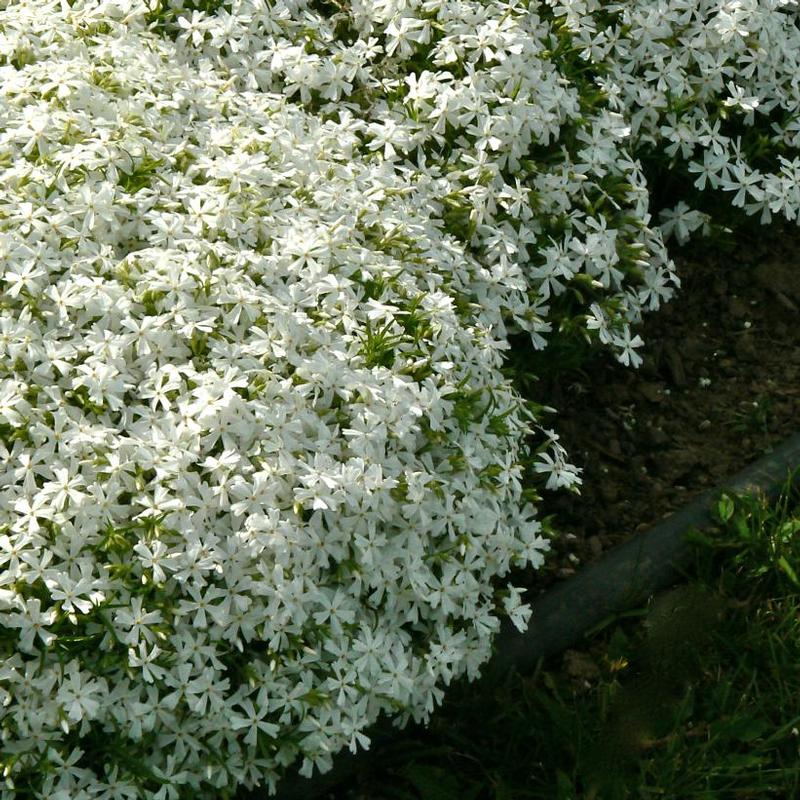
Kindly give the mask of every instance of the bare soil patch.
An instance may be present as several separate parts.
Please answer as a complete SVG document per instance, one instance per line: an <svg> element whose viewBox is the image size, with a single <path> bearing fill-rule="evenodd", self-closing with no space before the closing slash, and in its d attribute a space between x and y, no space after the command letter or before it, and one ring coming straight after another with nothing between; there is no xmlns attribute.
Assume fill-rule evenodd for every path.
<svg viewBox="0 0 800 800"><path fill-rule="evenodd" d="M796 226L781 225L762 229L758 235L737 235L735 244L725 249L701 243L688 246L674 255L683 287L673 301L647 317L642 328L644 364L637 370L625 368L605 353L579 368L538 382L537 394L559 410L555 426L573 462L584 469L581 497L563 493L545 498L541 513L555 515L554 526L565 535L555 540L549 568L536 581L539 588L602 556L604 551L647 528L758 457L797 429L800 407L800 235Z"/></svg>

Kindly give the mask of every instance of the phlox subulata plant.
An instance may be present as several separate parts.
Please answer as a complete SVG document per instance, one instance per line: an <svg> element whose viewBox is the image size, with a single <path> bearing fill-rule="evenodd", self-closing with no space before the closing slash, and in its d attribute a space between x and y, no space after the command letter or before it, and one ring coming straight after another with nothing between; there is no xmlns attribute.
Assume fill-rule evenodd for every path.
<svg viewBox="0 0 800 800"><path fill-rule="evenodd" d="M531 611L507 576L512 567L539 567L548 547L547 531L535 515L540 491L577 487L578 472L543 419L547 398L523 398L502 369L510 335L527 334L537 350L559 335L577 335L612 349L623 364L639 365L637 321L673 296L678 283L664 236L686 237L709 222L706 212L681 204L654 221L640 153L660 149L704 189L718 189L748 213L797 215L797 29L795 4L774 2L551 3L456 0L166 2L162 0L27 0L0 3L0 731L1 798L179 798L276 783L288 765L325 770L338 750L368 746L365 731L381 714L426 721L454 676L477 676L504 615L523 630Z"/></svg>

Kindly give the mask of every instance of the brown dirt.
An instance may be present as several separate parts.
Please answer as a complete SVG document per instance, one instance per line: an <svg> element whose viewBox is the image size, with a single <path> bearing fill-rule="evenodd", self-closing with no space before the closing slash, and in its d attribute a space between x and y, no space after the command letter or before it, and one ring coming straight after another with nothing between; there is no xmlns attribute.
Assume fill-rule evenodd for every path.
<svg viewBox="0 0 800 800"><path fill-rule="evenodd" d="M758 238L737 237L736 247L729 252L702 245L689 246L674 255L683 286L673 301L647 318L642 328L644 364L637 370L623 367L610 356L602 356L575 373L540 382L536 392L559 410L552 427L556 427L573 463L583 468L581 497L564 493L546 498L541 512L555 515L554 525L564 536L558 537L544 583L572 574L581 565L598 559L604 551L645 529L754 460L797 429L800 406L800 233L796 226L765 229Z"/></svg>

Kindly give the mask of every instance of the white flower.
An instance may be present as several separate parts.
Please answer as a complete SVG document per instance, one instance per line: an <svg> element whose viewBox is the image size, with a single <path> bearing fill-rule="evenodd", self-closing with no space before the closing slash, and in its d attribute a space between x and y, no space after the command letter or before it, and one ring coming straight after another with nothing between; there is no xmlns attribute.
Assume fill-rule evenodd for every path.
<svg viewBox="0 0 800 800"><path fill-rule="evenodd" d="M644 343L639 335L632 335L630 328L626 325L623 329L622 334L614 334L614 343L620 350L619 355L617 357L620 362L627 366L638 367L643 361L642 357L636 352L636 348L641 347Z"/></svg>
<svg viewBox="0 0 800 800"><path fill-rule="evenodd" d="M70 475L69 468L55 468L54 473L54 480L45 482L42 488L42 493L56 509L61 510L69 503L80 504L87 495L78 488L85 486L84 478L80 475Z"/></svg>
<svg viewBox="0 0 800 800"><path fill-rule="evenodd" d="M630 327L673 295L679 283L663 239L707 231L709 218L680 202L656 224L651 218L648 164L658 156L704 191L721 189L745 213L796 219L800 210L797 105L800 40L792 2L664 0L657 10L639 0L611 4L549 0L545 15L526 2L354 0L332 15L315 5L237 0L212 13L163 0L157 20L144 0L17 0L3 5L0 22L13 63L0 67L0 290L0 562L5 575L0 614L16 651L0 664L6 745L17 753L34 746L42 758L14 761L14 778L38 795L164 798L223 792L265 779L271 790L293 760L306 772L328 767L339 748L367 743L362 732L382 713L427 720L453 678L478 674L503 615L524 628L529 611L506 577L511 566L541 567L548 545L522 482L533 436L535 469L548 489L577 489L580 472L532 412L504 371L509 336L525 332L538 350L568 330L593 338L635 368L643 342ZM77 745L93 729L109 737L106 764L90 764ZM731 114L754 129L737 140L729 136ZM208 769L211 752L227 769Z"/></svg>
<svg viewBox="0 0 800 800"><path fill-rule="evenodd" d="M28 652L34 652L34 641L38 637L46 647L50 646L56 637L51 631L47 630L46 626L52 625L55 621L57 612L53 607L42 612L41 600L37 598L30 598L24 602L22 612L12 613L5 618L4 624L14 628L20 628L19 648Z"/></svg>
<svg viewBox="0 0 800 800"><path fill-rule="evenodd" d="M563 458L559 453L553 456L546 452L539 454L538 460L534 465L534 470L538 473L545 473L549 475L546 484L546 488L550 489L565 488L570 488L579 482L579 477L573 466L565 462Z"/></svg>
<svg viewBox="0 0 800 800"><path fill-rule="evenodd" d="M138 654L134 647L130 647L128 651L128 662L131 667L142 669L142 679L148 683L153 683L155 680L163 678L167 673L166 669L160 666L154 662L162 652L158 646L154 644L148 650L148 644L143 641L138 643Z"/></svg>
<svg viewBox="0 0 800 800"><path fill-rule="evenodd" d="M166 579L165 567L169 568L173 561L172 557L168 555L168 549L165 543L159 540L155 540L148 543L140 542L134 545L133 549L140 558L143 567L151 571L152 577L152 581L157 584L162 584Z"/></svg>
<svg viewBox="0 0 800 800"><path fill-rule="evenodd" d="M67 715L67 719L73 722L78 722L84 719L94 719L101 708L101 704L107 691L107 686L105 680L89 678L82 672L78 661L72 659L63 670L60 686L55 699L64 709Z"/></svg>
<svg viewBox="0 0 800 800"><path fill-rule="evenodd" d="M36 293L42 289L40 279L46 276L45 270L38 266L33 259L26 262L11 263L3 273L2 280L8 285L4 290L10 297L15 298L19 296L21 292Z"/></svg>
<svg viewBox="0 0 800 800"><path fill-rule="evenodd" d="M521 602L521 593L526 590L511 587L508 595L504 601L504 606L512 622L520 632L524 632L527 628L528 622L532 613L531 605Z"/></svg>
<svg viewBox="0 0 800 800"><path fill-rule="evenodd" d="M684 201L680 201L674 208L662 210L660 214L661 223L660 228L664 236L665 240L674 235L679 244L685 244L689 239L691 233L706 223L709 219L708 215L695 209L691 209Z"/></svg>
<svg viewBox="0 0 800 800"><path fill-rule="evenodd" d="M56 577L45 579L53 601L59 601L59 607L67 613L73 624L77 624L76 610L86 615L92 610L94 603L90 597L82 595L90 595L93 591L94 585L90 579L82 577L76 581L63 573L59 573Z"/></svg>
<svg viewBox="0 0 800 800"><path fill-rule="evenodd" d="M397 51L399 57L403 58L407 57L413 53L415 44L428 42L430 38L430 23L425 20L412 17L402 17L389 23L383 31L389 40L385 50L386 54L391 56Z"/></svg>
<svg viewBox="0 0 800 800"><path fill-rule="evenodd" d="M239 699L237 704L244 714L236 713L232 718L231 723L235 731L246 727L247 731L244 740L248 745L255 746L260 731L270 738L276 738L281 730L279 726L265 719L270 713L267 691L262 687L255 699L255 704L251 698Z"/></svg>
<svg viewBox="0 0 800 800"><path fill-rule="evenodd" d="M144 638L146 642L152 644L157 637L147 625L162 622L162 615L160 611L144 611L142 598L132 597L130 608L122 608L117 610L114 615L114 622L125 631L122 641L134 647L139 644L140 637Z"/></svg>

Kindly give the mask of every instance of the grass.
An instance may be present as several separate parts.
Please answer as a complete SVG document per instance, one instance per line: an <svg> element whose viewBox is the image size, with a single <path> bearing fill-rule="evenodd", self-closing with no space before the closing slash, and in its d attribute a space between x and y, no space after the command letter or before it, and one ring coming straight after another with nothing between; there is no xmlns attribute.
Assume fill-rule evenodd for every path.
<svg viewBox="0 0 800 800"><path fill-rule="evenodd" d="M800 540L800 491L788 482L778 502L770 503L758 496L723 496L716 507L717 529L691 533L697 557L685 583L651 599L554 661L540 664L532 676L511 675L493 685L454 685L428 728L411 731L377 751L348 786L329 796L345 800L616 800L620 798L786 799L800 797Z"/></svg>

